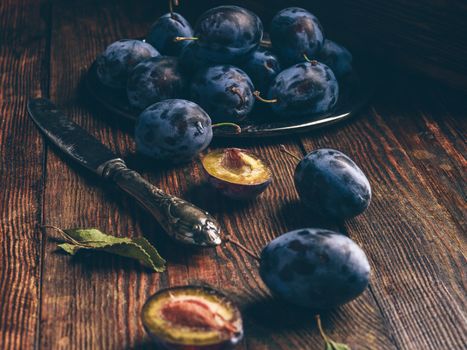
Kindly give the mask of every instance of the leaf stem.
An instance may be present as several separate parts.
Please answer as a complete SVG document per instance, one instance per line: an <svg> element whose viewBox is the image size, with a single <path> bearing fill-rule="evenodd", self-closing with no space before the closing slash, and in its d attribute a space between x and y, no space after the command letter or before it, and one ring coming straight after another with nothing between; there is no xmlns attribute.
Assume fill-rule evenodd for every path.
<svg viewBox="0 0 467 350"><path fill-rule="evenodd" d="M89 247L88 246L76 240L65 232L65 231L58 227L51 225L45 225L41 226L44 228L48 228L56 230L61 235L64 240L72 243L78 246L87 247Z"/></svg>
<svg viewBox="0 0 467 350"><path fill-rule="evenodd" d="M287 150L285 146L281 144L280 146L280 150L285 153L297 160L300 161L301 161L301 158L299 157L295 154L294 154L288 150Z"/></svg>
<svg viewBox="0 0 467 350"><path fill-rule="evenodd" d="M44 225L41 227L46 228L50 228L56 230L61 235L64 240L78 246L85 248L91 248L93 247L89 244L102 243L107 243L104 241L87 241L88 244L83 243L76 240L62 229L52 225Z"/></svg>
<svg viewBox="0 0 467 350"><path fill-rule="evenodd" d="M264 103L269 103L271 104L279 102L277 98L271 99L265 99L260 96L260 92L258 91L254 91L253 93L257 100L258 100Z"/></svg>
<svg viewBox="0 0 467 350"><path fill-rule="evenodd" d="M322 325L321 319L319 314L318 313L315 317L318 329L321 336L325 342L328 342L330 340L324 332Z"/></svg>

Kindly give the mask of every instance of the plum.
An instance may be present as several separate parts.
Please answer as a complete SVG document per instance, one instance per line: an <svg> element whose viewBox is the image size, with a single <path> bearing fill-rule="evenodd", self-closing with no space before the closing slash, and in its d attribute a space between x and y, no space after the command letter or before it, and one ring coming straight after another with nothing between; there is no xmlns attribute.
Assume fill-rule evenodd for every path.
<svg viewBox="0 0 467 350"><path fill-rule="evenodd" d="M257 15L246 9L236 6L219 6L209 10L202 14L195 25L194 36L198 39L197 44L200 49L200 54L207 59L219 63L234 63L239 61L258 47L263 35L263 26L261 21Z"/></svg>
<svg viewBox="0 0 467 350"><path fill-rule="evenodd" d="M371 199L371 189L370 184L367 178L358 166L347 156L338 150L324 148L315 150L306 155L298 164L296 168L294 177L295 185L301 199L314 213L324 217L336 220L345 220L356 216L360 214L369 206Z"/></svg>
<svg viewBox="0 0 467 350"><path fill-rule="evenodd" d="M245 63L242 66L243 70L248 74L254 85L257 90L267 92L272 81L275 77L281 70L280 64L278 58L272 52L267 50L263 48L259 48L252 52Z"/></svg>
<svg viewBox="0 0 467 350"><path fill-rule="evenodd" d="M195 75L191 85L191 95L194 101L207 111L215 123L223 121L236 122L243 119L249 114L252 109L254 104L253 85L248 75L239 68L229 65L220 65L207 68L200 71Z"/></svg>
<svg viewBox="0 0 467 350"><path fill-rule="evenodd" d="M271 41L274 49L278 54L282 64L288 66L304 61L304 55L310 58L314 58L323 45L324 37L323 31L321 25L316 17L306 10L298 7L291 7L282 10L275 15L271 22L270 33Z"/></svg>
<svg viewBox="0 0 467 350"><path fill-rule="evenodd" d="M139 63L146 59L160 56L159 52L149 44L139 40L123 39L109 45L101 55L96 60L98 79L105 85L112 88L123 88L126 86L129 72Z"/></svg>
<svg viewBox="0 0 467 350"><path fill-rule="evenodd" d="M286 233L271 241L262 251L260 261L260 275L272 293L293 304L317 310L330 309L348 302L360 295L368 285L370 277L370 266L364 251L353 241L344 235L328 230L313 228L305 228Z"/></svg>
<svg viewBox="0 0 467 350"><path fill-rule="evenodd" d="M193 158L206 148L210 144L213 135L212 132L211 120L207 113L199 106L193 102L181 99L169 99L154 104L146 108L140 115L138 119L135 131L135 135L137 151L143 154L159 160L166 160L177 163L187 161Z"/></svg>
<svg viewBox="0 0 467 350"><path fill-rule="evenodd" d="M127 85L127 94L130 104L135 107L143 109L150 105L163 100L184 97L187 87L187 83L184 76L181 72L179 62L177 57L161 56L146 60L140 63L131 71Z"/></svg>
<svg viewBox="0 0 467 350"><path fill-rule="evenodd" d="M344 47L338 44L333 41L325 39L323 46L317 56L317 60L327 65L334 73L337 79L342 79L349 75L352 71L352 54Z"/></svg>
<svg viewBox="0 0 467 350"><path fill-rule="evenodd" d="M159 17L152 25L147 36L147 42L156 48L161 54L171 56L178 56L181 52L183 48L190 43L187 41L175 41L176 37L193 37L193 29L187 20L179 14L175 12L171 12Z"/></svg>
<svg viewBox="0 0 467 350"><path fill-rule="evenodd" d="M272 180L272 174L268 166L256 155L246 150L235 148L227 148L210 152L202 157L202 165L208 181L212 186L218 190L224 195L230 198L243 200L255 198L260 194L268 187Z"/></svg>
<svg viewBox="0 0 467 350"><path fill-rule="evenodd" d="M337 102L339 94L339 85L331 69L325 65L316 61L310 61L297 64L280 72L275 78L272 83L268 93L268 98L272 101L271 107L275 113L283 116L290 117L304 116L310 114L327 112L333 108Z"/></svg>
<svg viewBox="0 0 467 350"><path fill-rule="evenodd" d="M213 350L230 349L240 342L243 336L243 326L241 314L236 305L224 294L208 286L189 286L170 287L159 291L148 299L142 308L142 321L145 328L159 349L180 350Z"/></svg>

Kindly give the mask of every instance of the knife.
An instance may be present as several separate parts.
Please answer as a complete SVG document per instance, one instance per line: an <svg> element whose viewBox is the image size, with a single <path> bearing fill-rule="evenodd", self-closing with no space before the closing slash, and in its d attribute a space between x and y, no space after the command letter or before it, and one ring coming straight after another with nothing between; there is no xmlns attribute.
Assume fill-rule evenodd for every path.
<svg viewBox="0 0 467 350"><path fill-rule="evenodd" d="M141 175L127 167L125 162L82 128L72 121L49 100L42 98L29 100L28 107L29 115L38 127L48 139L73 160L105 179L112 181L121 189L132 197L151 213L170 237L179 242L199 246L215 246L221 244L220 228L216 220L207 212L184 200L168 194L146 181Z"/></svg>

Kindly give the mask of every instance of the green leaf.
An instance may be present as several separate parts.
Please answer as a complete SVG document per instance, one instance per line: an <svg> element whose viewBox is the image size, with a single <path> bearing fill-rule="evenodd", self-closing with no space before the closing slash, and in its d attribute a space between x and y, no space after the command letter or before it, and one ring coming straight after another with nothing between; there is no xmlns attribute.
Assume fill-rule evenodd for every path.
<svg viewBox="0 0 467 350"><path fill-rule="evenodd" d="M102 251L138 260L145 266L150 268L155 271L162 272L165 270L165 260L160 256L155 247L150 244L144 237L130 238L122 238L109 235L103 233L97 229L92 228L90 229L76 229L60 230L68 242L57 245L62 249L69 254L73 255L80 250L87 250Z"/></svg>
<svg viewBox="0 0 467 350"><path fill-rule="evenodd" d="M325 346L325 350L351 350L349 346L345 344L339 343L337 343L328 339L326 342Z"/></svg>

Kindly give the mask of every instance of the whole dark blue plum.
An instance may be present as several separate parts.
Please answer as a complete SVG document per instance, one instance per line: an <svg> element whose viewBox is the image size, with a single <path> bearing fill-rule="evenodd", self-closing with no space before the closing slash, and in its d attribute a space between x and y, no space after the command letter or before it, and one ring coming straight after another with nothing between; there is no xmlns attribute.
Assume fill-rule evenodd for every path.
<svg viewBox="0 0 467 350"><path fill-rule="evenodd" d="M317 310L330 309L348 302L354 299L364 291L368 285L370 277L370 266L364 251L353 241L344 235L328 230L312 228L306 228L285 233L272 241L262 250L260 262L260 275L272 293L293 304Z"/></svg>
<svg viewBox="0 0 467 350"><path fill-rule="evenodd" d="M290 7L282 10L275 15L271 22L270 33L271 39L274 49L278 54L282 64L288 66L304 61L304 55L310 58L314 58L323 45L324 37L322 28L317 18L313 15L304 9L296 7Z"/></svg>
<svg viewBox="0 0 467 350"><path fill-rule="evenodd" d="M246 117L253 107L254 102L253 89L253 85L249 77L239 68L229 65L221 65L207 68L198 72L194 78L191 85L191 95L194 101L206 110L215 122L229 121L234 122L241 120Z"/></svg>
<svg viewBox="0 0 467 350"><path fill-rule="evenodd" d="M277 99L276 103L271 104L273 111L280 115L288 117L293 117L326 112L330 110L336 105L339 94L339 88L338 83L331 69L325 65L316 61L302 62L280 72L273 81L269 90L268 95L268 99Z"/></svg>
<svg viewBox="0 0 467 350"><path fill-rule="evenodd" d="M173 40L177 37L193 37L193 30L188 21L184 17L177 13L173 12L174 13L168 13L158 18L151 27L147 36L147 42L156 48L161 54L171 56L178 56L184 47L188 45L189 41L177 41Z"/></svg>
<svg viewBox="0 0 467 350"><path fill-rule="evenodd" d="M280 64L278 59L276 55L269 51L263 48L259 48L252 52L245 63L241 66L251 79L256 89L266 93L269 88L270 84L275 77L281 70Z"/></svg>
<svg viewBox="0 0 467 350"><path fill-rule="evenodd" d="M103 53L96 59L98 77L101 82L106 85L113 88L124 88L127 82L129 72L139 63L148 58L160 56L159 52L149 44L138 40L122 39L109 45Z"/></svg>
<svg viewBox="0 0 467 350"><path fill-rule="evenodd" d="M130 74L127 85L127 94L130 104L138 108L144 109L148 106L160 101L167 99L179 98L184 96L187 85L184 77L181 72L179 62L177 57L161 56L146 60L140 63L134 68Z"/></svg>
<svg viewBox="0 0 467 350"><path fill-rule="evenodd" d="M338 44L333 41L325 39L323 47L317 56L317 60L325 64L332 69L335 75L338 79L344 78L350 74L352 70L352 54L344 47Z"/></svg>
<svg viewBox="0 0 467 350"><path fill-rule="evenodd" d="M190 101L179 99L169 99L154 104L144 110L140 115L136 126L135 135L137 151L141 153L159 160L166 160L177 163L190 160L206 148L210 143L212 139L212 131L211 120L207 113L198 105Z"/></svg>
<svg viewBox="0 0 467 350"><path fill-rule="evenodd" d="M183 72L186 76L191 77L195 74L200 70L209 66L216 65L218 64L208 58L210 57L204 57L200 47L196 41L189 43L182 51L179 59Z"/></svg>
<svg viewBox="0 0 467 350"><path fill-rule="evenodd" d="M294 180L296 188L302 201L316 214L325 217L337 220L345 220L356 216L360 214L369 206L371 199L371 188L368 179L358 166L347 156L341 152L333 149L318 149L307 154L298 164L295 170Z"/></svg>
<svg viewBox="0 0 467 350"><path fill-rule="evenodd" d="M263 35L263 26L261 21L257 15L246 9L236 6L220 6L211 9L202 14L196 23L194 36L198 38L198 43L200 50L200 54L210 60L219 63L234 63L246 57L247 55L258 47Z"/></svg>

